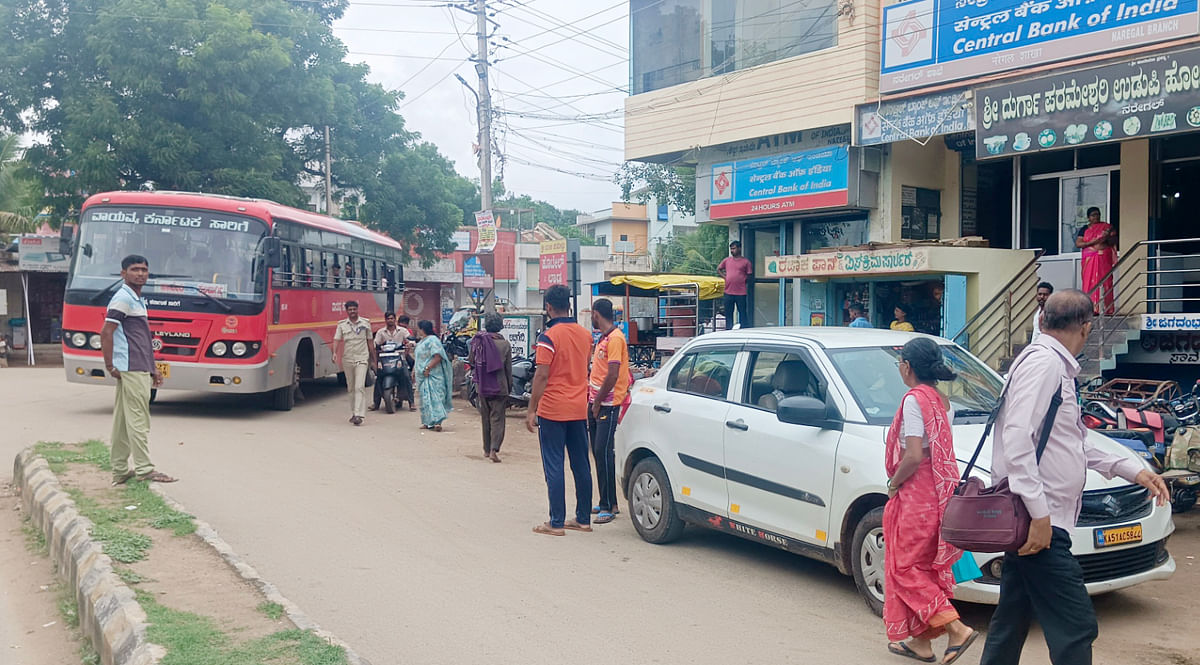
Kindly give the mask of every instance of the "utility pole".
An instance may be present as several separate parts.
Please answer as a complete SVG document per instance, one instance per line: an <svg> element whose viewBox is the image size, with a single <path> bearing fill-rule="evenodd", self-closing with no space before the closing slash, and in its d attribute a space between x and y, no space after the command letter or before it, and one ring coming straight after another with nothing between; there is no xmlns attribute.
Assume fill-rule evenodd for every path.
<svg viewBox="0 0 1200 665"><path fill-rule="evenodd" d="M477 56L475 65L479 87L477 108L479 133L481 184L481 209L488 212L492 207L491 136L491 100L488 77L488 61L489 43L487 27L486 0L476 0L475 5L477 24ZM487 313L495 313L495 296L494 288L484 298L484 308Z"/></svg>
<svg viewBox="0 0 1200 665"><path fill-rule="evenodd" d="M324 168L325 186L325 202L326 214L332 216L332 206L333 202L331 172L330 128L327 124L324 129L325 164Z"/></svg>

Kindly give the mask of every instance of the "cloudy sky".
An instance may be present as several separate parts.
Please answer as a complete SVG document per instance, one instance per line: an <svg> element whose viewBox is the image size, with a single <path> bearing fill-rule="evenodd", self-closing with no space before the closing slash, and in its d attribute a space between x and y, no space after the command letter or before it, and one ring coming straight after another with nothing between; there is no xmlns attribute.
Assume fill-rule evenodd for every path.
<svg viewBox="0 0 1200 665"><path fill-rule="evenodd" d="M591 211L608 207L620 195L610 176L621 163L622 121L620 112L628 85L628 2L609 0L488 0L491 36L491 85L494 107L501 112L493 128L505 156L504 177L507 190L550 202L559 207ZM474 96L454 77L457 72L475 88L478 79L472 61L477 45L475 15L449 5L471 5L475 2L436 0L352 0L344 18L335 24L335 32L349 47L348 61L368 63L373 81L406 94L400 110L410 128L437 145L463 175L479 178L477 162L471 150L477 134Z"/></svg>

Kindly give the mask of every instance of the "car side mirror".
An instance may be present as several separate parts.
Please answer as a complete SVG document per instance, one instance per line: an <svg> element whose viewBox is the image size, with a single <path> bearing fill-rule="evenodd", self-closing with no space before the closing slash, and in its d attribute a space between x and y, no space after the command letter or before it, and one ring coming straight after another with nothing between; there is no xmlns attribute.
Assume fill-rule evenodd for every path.
<svg viewBox="0 0 1200 665"><path fill-rule="evenodd" d="M779 421L790 424L816 427L822 429L841 430L841 420L835 409L831 407L821 400L807 396L792 396L780 400L777 407L776 414Z"/></svg>
<svg viewBox="0 0 1200 665"><path fill-rule="evenodd" d="M265 263L268 268L276 269L282 266L282 245L280 239L272 236L264 237L263 247Z"/></svg>

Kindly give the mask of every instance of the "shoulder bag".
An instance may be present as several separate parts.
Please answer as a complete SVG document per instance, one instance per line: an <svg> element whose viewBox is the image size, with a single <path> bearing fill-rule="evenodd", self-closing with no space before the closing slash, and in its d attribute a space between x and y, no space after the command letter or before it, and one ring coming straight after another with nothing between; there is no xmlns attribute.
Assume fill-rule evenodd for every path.
<svg viewBox="0 0 1200 665"><path fill-rule="evenodd" d="M1004 404L1008 388L1006 384L995 407L989 417L982 436L972 457L963 473L958 486L946 506L941 525L941 536L944 541L966 551L986 553L1016 551L1027 542L1031 518L1021 497L1012 492L1007 477L992 487L985 487L981 480L970 475L986 441ZM1061 388L1054 393L1044 419L1036 450L1036 459L1040 462L1062 401ZM1010 371L1010 382L1016 367Z"/></svg>

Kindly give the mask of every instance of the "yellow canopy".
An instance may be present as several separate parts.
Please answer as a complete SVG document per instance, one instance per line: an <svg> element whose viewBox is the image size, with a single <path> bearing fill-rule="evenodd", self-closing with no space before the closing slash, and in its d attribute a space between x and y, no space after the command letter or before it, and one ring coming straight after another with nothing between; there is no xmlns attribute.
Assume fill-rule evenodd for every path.
<svg viewBox="0 0 1200 665"><path fill-rule="evenodd" d="M636 288L648 290L659 290L674 286L685 286L695 284L699 285L699 299L708 300L722 297L724 292L724 280L720 277L688 275L662 274L658 275L633 274L614 276L610 281L614 285L628 285Z"/></svg>

